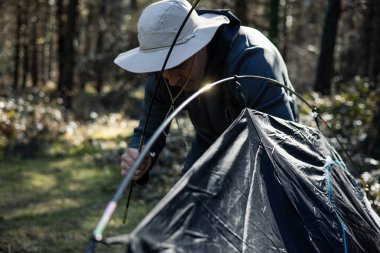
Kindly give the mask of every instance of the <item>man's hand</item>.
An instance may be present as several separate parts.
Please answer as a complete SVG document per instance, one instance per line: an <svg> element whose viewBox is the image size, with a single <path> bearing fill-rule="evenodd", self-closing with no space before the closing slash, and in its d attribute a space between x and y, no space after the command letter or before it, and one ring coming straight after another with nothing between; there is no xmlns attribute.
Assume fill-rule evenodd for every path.
<svg viewBox="0 0 380 253"><path fill-rule="evenodd" d="M124 176L127 174L136 160L139 154L139 153L138 149L133 148L129 148L121 157L121 175ZM134 172L133 179L135 181L141 178L149 168L151 164L152 160L152 156L149 154L147 154L137 170Z"/></svg>

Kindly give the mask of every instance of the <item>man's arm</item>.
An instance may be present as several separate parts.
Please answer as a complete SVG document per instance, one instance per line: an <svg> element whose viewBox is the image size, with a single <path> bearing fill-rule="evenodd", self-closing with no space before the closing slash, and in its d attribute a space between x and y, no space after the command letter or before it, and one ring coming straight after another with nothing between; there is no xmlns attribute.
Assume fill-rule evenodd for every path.
<svg viewBox="0 0 380 253"><path fill-rule="evenodd" d="M164 88L163 84L160 84L154 100L148 121L147 118L150 102L153 95L156 80L155 75L152 74L148 79L145 88L145 94L144 99L142 102L142 111L140 115L140 121L139 126L135 129L128 149L121 157L121 174L125 175L131 167L139 154L139 150L138 150L145 123L147 120L146 130L144 134L144 140L142 144L145 144L164 120L170 107L170 101L167 92ZM136 180L141 179L146 172L154 165L158 155L164 147L166 140L165 135L162 133L158 139L152 147L150 151L156 155L152 156L148 154L139 168L134 175L133 179ZM165 130L169 132L169 128Z"/></svg>

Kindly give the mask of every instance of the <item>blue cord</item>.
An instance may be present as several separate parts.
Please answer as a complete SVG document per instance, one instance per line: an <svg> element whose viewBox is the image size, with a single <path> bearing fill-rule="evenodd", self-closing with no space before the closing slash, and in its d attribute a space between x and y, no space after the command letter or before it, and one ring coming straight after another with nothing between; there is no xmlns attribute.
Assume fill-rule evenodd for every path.
<svg viewBox="0 0 380 253"><path fill-rule="evenodd" d="M344 245L344 252L347 253L349 252L347 242L346 232L345 229L345 225L343 221L336 210L331 196L332 192L331 181L330 175L331 171L331 165L334 164L343 164L340 162L336 162L332 160L330 156L328 156L327 159L325 167L326 167L327 173L327 184L328 198L329 202L332 207L335 214L341 226L342 233Z"/></svg>

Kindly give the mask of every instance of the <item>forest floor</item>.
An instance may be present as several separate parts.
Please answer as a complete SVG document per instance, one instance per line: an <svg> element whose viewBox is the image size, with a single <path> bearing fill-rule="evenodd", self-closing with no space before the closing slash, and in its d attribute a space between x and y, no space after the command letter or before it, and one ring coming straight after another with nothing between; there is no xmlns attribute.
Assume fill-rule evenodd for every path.
<svg viewBox="0 0 380 253"><path fill-rule="evenodd" d="M0 160L0 183L1 187L0 210L0 252L73 252L84 251L91 234L98 222L106 205L111 199L121 180L119 165L119 157L124 148L125 142L131 134L132 127L136 126L137 122L133 120L121 124L105 125L95 123L81 126L81 131L77 130L78 136L73 135L69 137L76 140L86 138L80 144L67 146L66 142L56 143L51 154L47 154L32 158L20 159L16 157L8 157ZM122 199L104 233L105 237L129 233L165 194L175 182L179 174L181 161L186 156L174 154L174 146L171 152L169 139L169 147L162 154L163 158L159 161L148 184L144 186L135 185L126 224L122 223L126 197ZM110 247L98 244L96 252L120 252L121 246L114 246Z"/></svg>
<svg viewBox="0 0 380 253"><path fill-rule="evenodd" d="M96 226L107 204L111 199L121 180L119 168L119 157L125 149L133 129L137 124L136 117L126 117L123 113L117 112L95 113L98 101L95 97L79 98L76 106L82 114L75 117L91 119L84 121L67 120L63 136L49 144L48 152L40 154L30 154L21 149L19 153L0 156L0 252L12 253L19 252L84 252L92 232ZM167 139L167 146L161 154L160 158L151 174L151 179L146 186L135 185L126 224L122 222L127 193L120 202L107 227L104 232L105 237L129 233L173 186L179 177L182 164L186 155L188 146L192 138L192 130L186 117L179 117L178 124L172 124L172 130ZM373 200L380 199L380 167L374 160L374 170L358 175L358 182L372 182L367 191L375 192ZM121 252L125 250L122 246L106 246L98 244L96 252ZM135 111L139 104L132 103L124 105ZM53 125L57 123L45 114L45 118L50 118L46 125ZM304 117L305 122L312 124L312 117ZM91 100L93 104L79 104ZM115 97L111 97L110 101L115 103ZM34 112L38 116L39 106ZM51 114L57 114L52 110ZM50 134L55 131L51 129Z"/></svg>

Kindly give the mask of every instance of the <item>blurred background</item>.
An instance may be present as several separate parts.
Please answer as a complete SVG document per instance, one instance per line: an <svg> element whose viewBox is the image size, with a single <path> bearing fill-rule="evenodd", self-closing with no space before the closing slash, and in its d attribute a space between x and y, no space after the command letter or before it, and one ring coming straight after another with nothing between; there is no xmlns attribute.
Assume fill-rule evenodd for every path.
<svg viewBox="0 0 380 253"><path fill-rule="evenodd" d="M128 141L137 122L140 102L143 96L144 77L127 73L113 64L113 59L120 53L137 46L136 24L143 7L152 2L147 0L0 0L0 252L75 252L84 250L91 233L121 179L119 172L119 157L128 145ZM200 0L199 8L227 8L240 18L243 24L259 29L275 43L285 59L294 88L317 108L344 145L356 167L352 172L358 184L367 195L374 209L380 211L380 0ZM122 200L104 235L115 235L131 231L172 186L178 178L188 145L192 137L192 127L184 113L172 127L167 146L152 174L150 182L145 186L137 186L134 191L126 225L121 224L126 199ZM301 123L316 127L311 110L301 104ZM339 152L344 153L331 131L322 130ZM110 248L99 246L98 252L120 252L122 248Z"/></svg>

